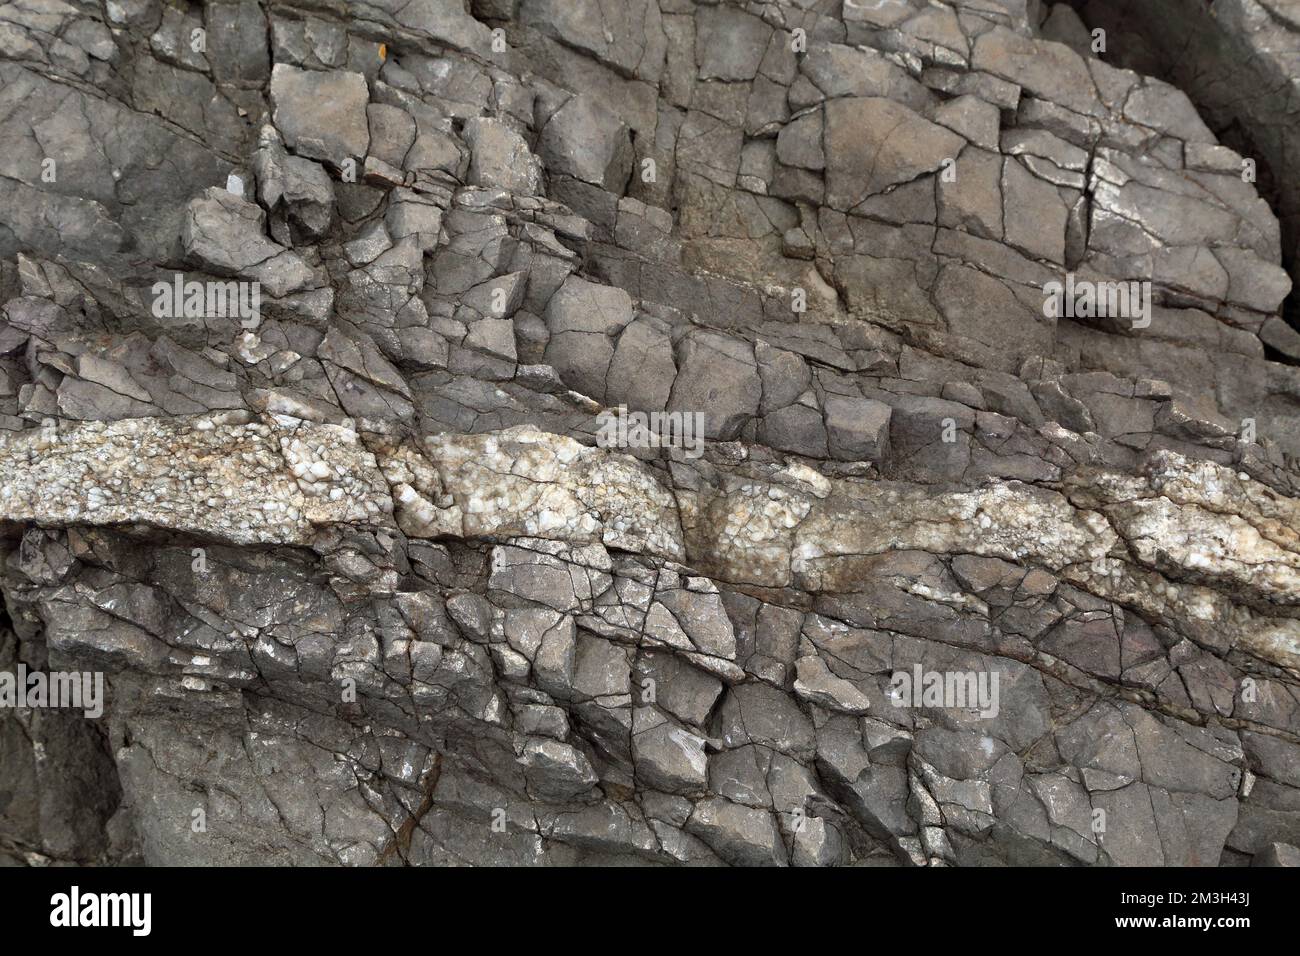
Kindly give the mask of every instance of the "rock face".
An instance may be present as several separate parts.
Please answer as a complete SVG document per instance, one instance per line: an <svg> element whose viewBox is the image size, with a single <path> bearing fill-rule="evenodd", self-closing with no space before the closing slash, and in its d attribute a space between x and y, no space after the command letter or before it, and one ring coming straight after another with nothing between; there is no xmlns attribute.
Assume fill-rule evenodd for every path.
<svg viewBox="0 0 1300 956"><path fill-rule="evenodd" d="M0 865L92 864L1297 865L1300 821L1300 336L1285 312L1296 240L1289 192L1242 174L1293 155L1300 13L1283 0L1220 0L1123 50L1095 42L1116 4L972 0L734 4L629 0L78 5L35 0L0 11L0 338ZM16 674L101 675L103 711L16 694ZM1269 96L1227 101L1213 79L1223 50L1247 50ZM1191 51L1185 77L1161 61L1165 45ZM1255 131L1257 156L1227 129Z"/></svg>
<svg viewBox="0 0 1300 956"><path fill-rule="evenodd" d="M1300 7L1292 0L1214 0L1210 3L1186 5L1166 0L1131 5L1114 0L1089 0L1080 6L1089 26L1129 38L1115 47L1116 60L1124 66L1155 74L1180 86L1202 112L1208 125L1242 156L1216 147L1200 148L1188 156L1188 168L1239 168L1244 158L1252 161L1261 192L1269 197L1281 223L1283 261L1293 278L1300 276L1300 179L1294 175L1295 158L1300 149ZM1300 358L1300 339L1278 326L1277 343L1265 341L1292 359ZM1300 294L1294 290L1288 308L1293 323L1300 314Z"/></svg>

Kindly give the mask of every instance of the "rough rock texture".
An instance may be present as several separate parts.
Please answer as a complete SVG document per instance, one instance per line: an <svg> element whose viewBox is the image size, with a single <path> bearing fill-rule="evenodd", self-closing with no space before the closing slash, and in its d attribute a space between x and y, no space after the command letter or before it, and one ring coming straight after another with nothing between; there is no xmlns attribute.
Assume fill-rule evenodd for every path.
<svg viewBox="0 0 1300 956"><path fill-rule="evenodd" d="M1113 45L1114 60L1124 66L1160 76L1182 87L1223 142L1255 161L1260 192L1269 197L1281 221L1283 261L1293 278L1300 277L1300 178L1294 173L1300 158L1300 4L1293 0L1214 0L1210 3L1191 3L1174 0L1128 3L1117 0L1086 0L1077 4L1092 27L1123 39ZM1276 322L1271 334L1262 335L1266 343L1292 359L1300 358L1300 336ZM1240 160L1224 150L1198 149L1188 166L1222 167ZM1300 293L1293 288L1288 311L1293 324L1300 320Z"/></svg>
<svg viewBox="0 0 1300 956"><path fill-rule="evenodd" d="M1046 5L1035 0L499 0L347 3L22 0L0 8L0 670L102 672L105 713L0 702L0 863L167 864L1298 865L1300 816L1300 335L1283 314L1294 254L1299 10L1288 0L1216 0L1205 13L1111 27L1100 57L1089 31L1115 4ZM1095 316L1047 308L1051 282L1150 283L1149 312ZM1222 51L1245 51L1263 96L1224 93ZM1251 157L1277 181L1242 179ZM1184 74L1158 60L1184 50Z"/></svg>

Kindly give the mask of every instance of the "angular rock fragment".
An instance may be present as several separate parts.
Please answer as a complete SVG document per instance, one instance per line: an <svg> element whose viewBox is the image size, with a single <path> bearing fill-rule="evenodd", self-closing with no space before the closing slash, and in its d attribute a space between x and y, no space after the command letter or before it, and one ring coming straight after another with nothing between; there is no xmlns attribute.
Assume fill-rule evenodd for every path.
<svg viewBox="0 0 1300 956"><path fill-rule="evenodd" d="M634 157L628 130L618 117L593 96L584 93L572 97L545 122L538 144L539 154L549 173L566 175L618 195L622 193L630 175Z"/></svg>
<svg viewBox="0 0 1300 956"><path fill-rule="evenodd" d="M326 161L340 169L347 160L358 165L368 152L370 137L366 110L369 96L365 77L353 72L304 70L278 63L272 70L270 89L274 121L289 149L304 157Z"/></svg>
<svg viewBox="0 0 1300 956"><path fill-rule="evenodd" d="M826 204L842 212L854 210L870 197L940 168L946 160L955 161L965 142L961 137L926 120L905 106L880 97L853 97L829 101L825 107Z"/></svg>

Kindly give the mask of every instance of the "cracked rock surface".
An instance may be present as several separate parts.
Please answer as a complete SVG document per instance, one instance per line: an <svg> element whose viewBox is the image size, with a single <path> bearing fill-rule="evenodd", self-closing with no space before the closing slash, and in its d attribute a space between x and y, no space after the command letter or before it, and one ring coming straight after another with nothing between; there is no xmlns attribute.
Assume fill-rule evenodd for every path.
<svg viewBox="0 0 1300 956"><path fill-rule="evenodd" d="M1154 0L1138 15L1109 0L439 0L429 3L280 0L6 0L0 12L0 670L102 673L104 714L0 700L0 863L402 865L1296 865L1300 833L1300 341L1288 303L1296 273L1300 2L1219 0L1182 19ZM1145 316L1047 309L1047 286L1150 283ZM1232 58L1245 62L1259 96L1242 98ZM611 421L672 425L607 438Z"/></svg>

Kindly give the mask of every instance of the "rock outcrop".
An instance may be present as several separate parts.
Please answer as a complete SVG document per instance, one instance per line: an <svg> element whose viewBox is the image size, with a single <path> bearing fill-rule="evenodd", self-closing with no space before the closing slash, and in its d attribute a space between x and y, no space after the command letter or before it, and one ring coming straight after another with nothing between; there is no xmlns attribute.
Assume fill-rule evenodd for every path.
<svg viewBox="0 0 1300 956"><path fill-rule="evenodd" d="M1300 335L1288 321L1297 211L1282 169L1297 140L1300 15L1286 0L1219 0L1160 37L1100 0L1070 6L1027 0L726 0L454 0L426 4L23 0L0 11L0 319L0 863L159 864L1296 865L1300 830ZM104 675L103 715L16 696L18 670ZM1256 102L1222 96L1220 51L1246 45L1268 88ZM1161 61L1172 44L1191 51L1185 74ZM1259 164L1280 176L1275 188L1247 174Z"/></svg>

